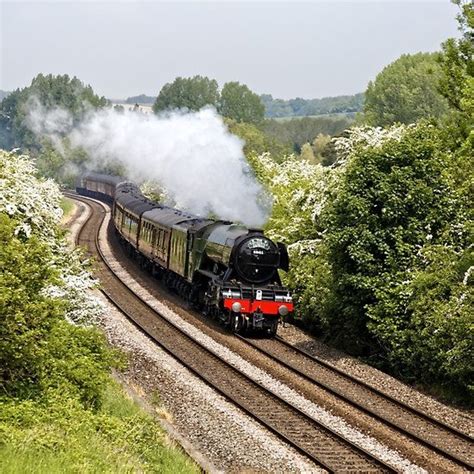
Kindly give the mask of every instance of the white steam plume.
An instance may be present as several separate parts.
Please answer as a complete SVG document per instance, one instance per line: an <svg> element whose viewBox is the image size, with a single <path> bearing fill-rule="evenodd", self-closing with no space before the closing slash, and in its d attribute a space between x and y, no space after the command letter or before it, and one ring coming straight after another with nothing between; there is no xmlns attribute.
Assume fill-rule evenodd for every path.
<svg viewBox="0 0 474 474"><path fill-rule="evenodd" d="M61 137L70 131L73 126L73 119L71 115L67 110L60 108L46 108L35 95L28 98L25 106L27 113L25 119L25 125L39 137L45 136L49 137L55 147L62 153L63 149L61 141Z"/></svg>
<svg viewBox="0 0 474 474"><path fill-rule="evenodd" d="M220 218L243 222L250 226L262 226L267 219L270 205L262 205L264 193L262 188L253 175L243 153L243 141L229 132L221 117L210 107L194 113L175 112L160 116L129 112L119 112L109 108L89 113L81 123L69 131L68 136L73 147L82 147L89 155L97 168L117 162L125 166L129 179L138 182L149 180L157 181L175 202L177 207L202 216L212 213ZM65 118L64 111L47 111L37 106L28 116L27 122L33 131L55 137L64 131ZM54 118L58 118L57 129L54 125Z"/></svg>

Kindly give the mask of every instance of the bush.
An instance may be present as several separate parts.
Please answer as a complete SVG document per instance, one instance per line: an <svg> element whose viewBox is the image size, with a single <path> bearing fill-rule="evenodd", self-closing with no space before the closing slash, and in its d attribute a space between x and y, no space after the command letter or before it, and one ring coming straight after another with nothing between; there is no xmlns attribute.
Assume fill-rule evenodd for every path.
<svg viewBox="0 0 474 474"><path fill-rule="evenodd" d="M0 328L0 363L2 368L0 386L9 393L15 393L36 388L48 349L47 336L57 322L64 314L64 308L61 302L45 296L44 291L49 285L58 283L59 272L48 265L51 258L51 250L36 237L25 239L15 234L18 223L4 213L0 213L0 266L2 270L0 277L0 313L2 317Z"/></svg>
<svg viewBox="0 0 474 474"><path fill-rule="evenodd" d="M377 292L382 288L397 286L407 279L408 274L419 261L417 250L430 239L437 239L443 227L454 215L454 201L446 174L446 156L437 152L441 145L435 129L429 125L408 129L400 140L392 139L380 146L360 147L352 154L337 190L337 195L326 211L328 233L329 261L333 270L333 305L326 317L332 333L352 345L354 332L358 335L359 345L361 340L366 339L366 350L373 343L367 331L367 311L377 303ZM391 312L394 319L404 318L404 304L400 301L401 307L392 307Z"/></svg>

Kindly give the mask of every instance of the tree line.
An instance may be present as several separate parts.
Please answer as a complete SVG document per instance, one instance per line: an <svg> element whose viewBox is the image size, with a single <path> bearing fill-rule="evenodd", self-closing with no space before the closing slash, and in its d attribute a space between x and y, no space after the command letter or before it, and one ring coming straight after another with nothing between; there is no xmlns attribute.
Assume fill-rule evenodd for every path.
<svg viewBox="0 0 474 474"><path fill-rule="evenodd" d="M286 100L274 98L271 94L263 94L260 97L265 107L265 116L268 118L322 115L337 114L354 115L362 110L364 101L364 93L359 93L354 95L344 95L332 97L326 97L318 99L308 99L298 98Z"/></svg>
<svg viewBox="0 0 474 474"><path fill-rule="evenodd" d="M194 111L206 106L214 106L223 117L231 131L245 140L245 152L271 152L277 161L282 161L288 155L295 153L299 154L306 143L313 143L317 137L325 137L318 143L326 143L331 136L339 134L350 125L351 120L344 117L323 117L313 118L307 117L281 122L264 118L264 108L259 97L246 86L237 82L228 82L220 91L216 81L203 76L195 76L188 78L177 78L172 82L163 86L153 104L154 113L159 113L176 109ZM34 78L29 86L14 91L0 102L0 147L7 149L20 148L31 151L38 158L38 167L48 176L61 180L65 179L63 170L69 161L75 164L80 164L84 157L81 153L69 149L68 144L64 144L65 153L57 154L47 139L38 138L27 125L27 112L33 98L46 109L58 107L69 112L74 122L78 123L88 110L112 106L108 100L95 94L91 86L85 84L77 78L64 75L57 76L40 74ZM319 146L315 145L313 155L305 154L306 158L315 161L322 160ZM133 103L145 100L146 96L131 97ZM329 153L323 163L330 164L332 155ZM116 112L125 112L123 107L115 105ZM70 155L65 160L64 155Z"/></svg>

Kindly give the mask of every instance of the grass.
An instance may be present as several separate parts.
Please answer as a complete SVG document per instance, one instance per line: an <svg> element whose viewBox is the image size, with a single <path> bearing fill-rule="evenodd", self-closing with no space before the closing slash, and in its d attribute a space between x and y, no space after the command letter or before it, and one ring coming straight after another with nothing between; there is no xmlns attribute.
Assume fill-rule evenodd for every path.
<svg viewBox="0 0 474 474"><path fill-rule="evenodd" d="M65 197L63 197L60 202L60 206L63 211L63 219L67 217L72 211L74 207L73 201Z"/></svg>
<svg viewBox="0 0 474 474"><path fill-rule="evenodd" d="M142 472L177 473L199 473L199 469L195 464L183 451L171 443L154 418L143 412L137 404L126 396L118 384L111 381L105 392L101 408L96 412L86 410L74 400L66 399L55 393L46 401L21 401L3 400L0 406L0 473L34 473L45 474L66 473L95 473L110 472L119 473Z"/></svg>

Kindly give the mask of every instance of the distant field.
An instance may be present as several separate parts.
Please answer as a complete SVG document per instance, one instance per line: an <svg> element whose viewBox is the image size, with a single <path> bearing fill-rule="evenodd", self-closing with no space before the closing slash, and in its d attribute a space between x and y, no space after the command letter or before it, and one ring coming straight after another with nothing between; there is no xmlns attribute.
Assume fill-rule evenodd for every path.
<svg viewBox="0 0 474 474"><path fill-rule="evenodd" d="M266 119L271 120L275 120L281 122L283 122L288 121L293 119L314 118L342 118L344 117L350 119L354 119L356 114L354 113L338 113L334 114L322 114L318 115L298 116L275 117L266 117Z"/></svg>
<svg viewBox="0 0 474 474"><path fill-rule="evenodd" d="M146 114L151 114L153 113L152 106L148 104L142 105L144 104L138 104L139 108L140 111ZM112 103L113 106L118 105L122 106L126 110L133 110L135 106L135 104L120 103Z"/></svg>

